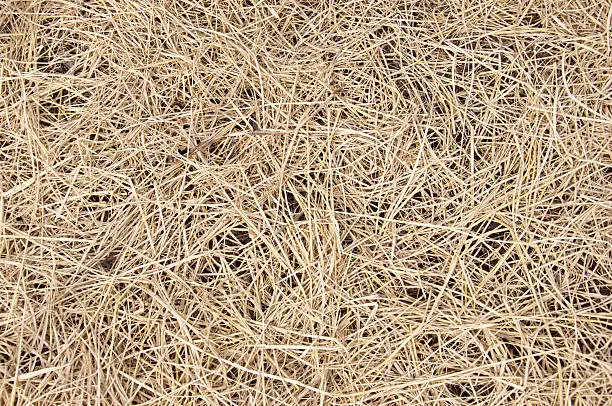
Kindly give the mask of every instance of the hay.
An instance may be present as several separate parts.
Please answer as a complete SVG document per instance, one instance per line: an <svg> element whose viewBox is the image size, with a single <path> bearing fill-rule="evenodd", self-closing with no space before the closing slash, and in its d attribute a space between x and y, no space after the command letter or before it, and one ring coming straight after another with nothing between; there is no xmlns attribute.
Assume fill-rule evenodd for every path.
<svg viewBox="0 0 612 406"><path fill-rule="evenodd" d="M609 404L612 387L612 44L610 1L418 1L396 0L356 1L121 0L3 1L0 11L0 405L87 404L298 405L586 405Z"/></svg>

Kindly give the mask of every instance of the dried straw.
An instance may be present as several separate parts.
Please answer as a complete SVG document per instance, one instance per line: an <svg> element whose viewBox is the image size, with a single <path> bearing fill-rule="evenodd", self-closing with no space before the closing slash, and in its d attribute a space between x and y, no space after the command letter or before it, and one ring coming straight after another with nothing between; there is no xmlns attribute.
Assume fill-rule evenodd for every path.
<svg viewBox="0 0 612 406"><path fill-rule="evenodd" d="M600 405L612 403L612 8L611 0L493 0L373 1L243 0L2 0L0 14L0 405L176 405Z"/></svg>

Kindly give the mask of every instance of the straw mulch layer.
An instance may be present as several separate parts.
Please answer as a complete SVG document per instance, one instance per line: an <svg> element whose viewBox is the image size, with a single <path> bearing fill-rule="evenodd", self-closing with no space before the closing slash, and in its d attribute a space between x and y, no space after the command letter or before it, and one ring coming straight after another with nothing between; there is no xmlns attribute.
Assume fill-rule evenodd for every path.
<svg viewBox="0 0 612 406"><path fill-rule="evenodd" d="M612 3L608 0L435 0L317 1L161 0L2 0L0 6L0 405L411 405L603 405L612 402Z"/></svg>

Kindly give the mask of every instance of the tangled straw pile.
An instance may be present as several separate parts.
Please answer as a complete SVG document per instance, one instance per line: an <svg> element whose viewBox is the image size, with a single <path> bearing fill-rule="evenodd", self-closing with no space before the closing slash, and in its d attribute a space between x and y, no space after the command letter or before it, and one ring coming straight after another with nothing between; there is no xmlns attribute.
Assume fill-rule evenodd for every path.
<svg viewBox="0 0 612 406"><path fill-rule="evenodd" d="M279 1L196 0L0 0L0 405L102 404L197 405L594 405L612 402L612 3L608 0L475 0Z"/></svg>

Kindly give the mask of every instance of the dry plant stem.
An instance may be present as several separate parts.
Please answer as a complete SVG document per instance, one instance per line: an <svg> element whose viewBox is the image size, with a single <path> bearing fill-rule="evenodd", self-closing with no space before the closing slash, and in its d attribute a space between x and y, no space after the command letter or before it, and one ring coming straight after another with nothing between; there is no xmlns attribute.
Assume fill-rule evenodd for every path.
<svg viewBox="0 0 612 406"><path fill-rule="evenodd" d="M0 405L543 405L603 405L612 403L612 3L608 0L459 1L135 0L0 1Z"/></svg>

